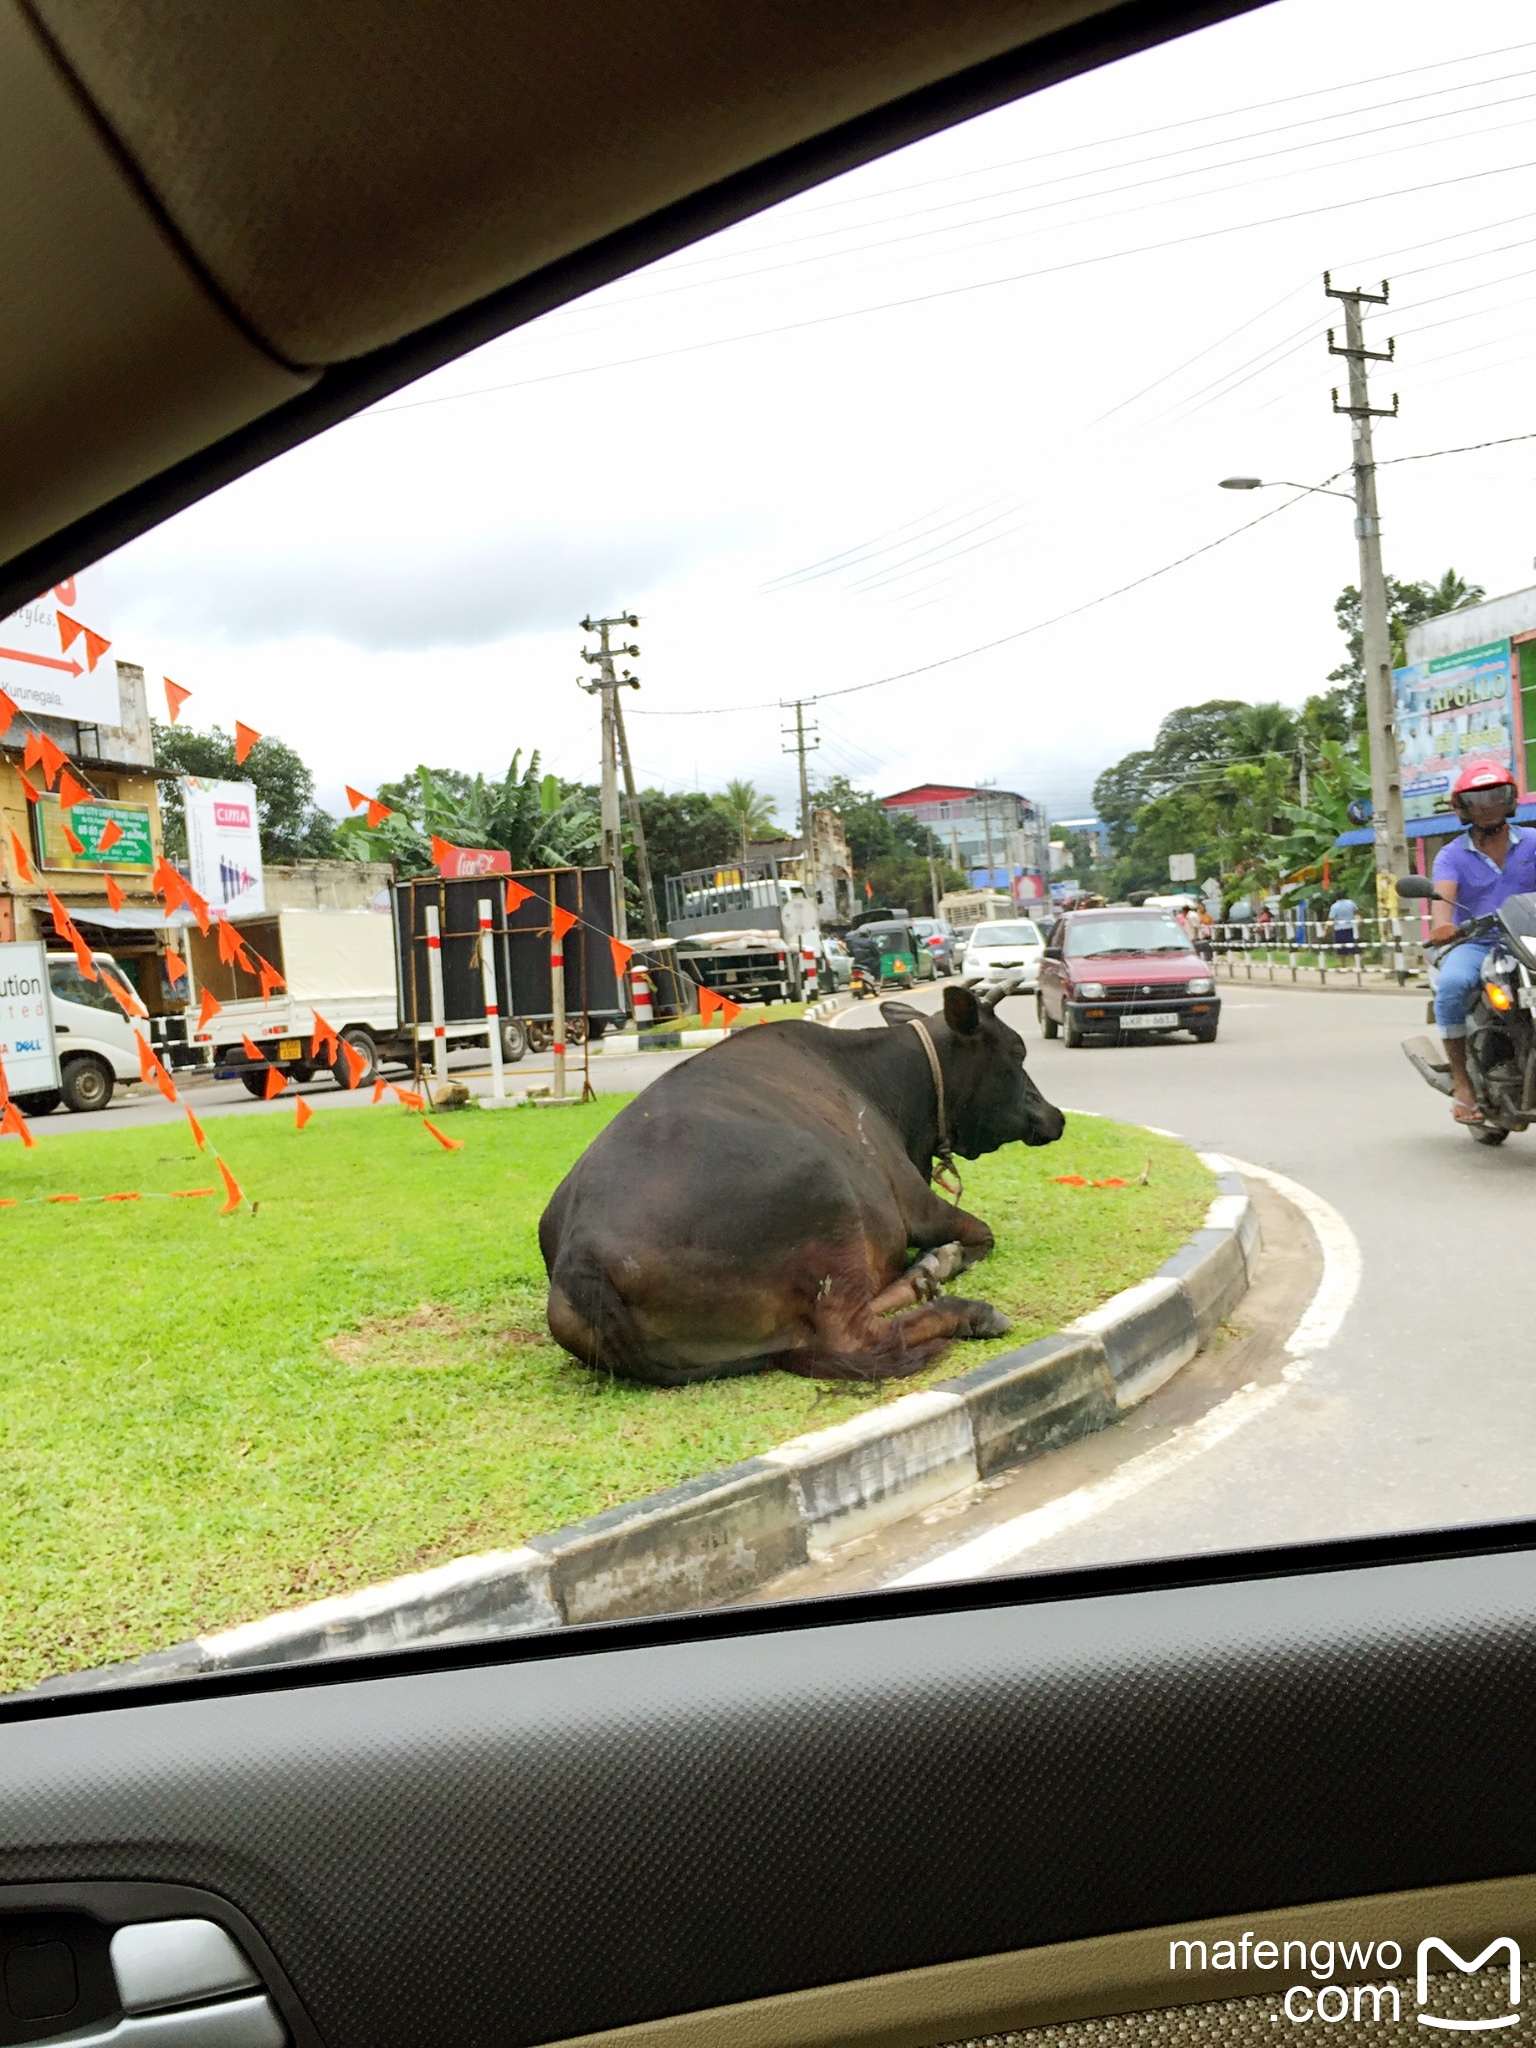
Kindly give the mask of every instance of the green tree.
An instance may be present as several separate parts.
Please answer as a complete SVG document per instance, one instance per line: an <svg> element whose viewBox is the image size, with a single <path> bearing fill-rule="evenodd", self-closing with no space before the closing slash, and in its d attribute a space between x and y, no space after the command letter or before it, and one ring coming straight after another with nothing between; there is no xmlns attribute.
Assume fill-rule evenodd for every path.
<svg viewBox="0 0 1536 2048"><path fill-rule="evenodd" d="M638 799L650 866L659 893L664 878L732 861L738 853L736 828L715 797L697 790L670 794L651 787L639 792ZM638 890L638 873L631 850L626 853L626 869Z"/></svg>
<svg viewBox="0 0 1536 2048"><path fill-rule="evenodd" d="M350 818L336 831L337 849L347 859L391 861L402 876L425 872L433 866L430 841L436 835L456 845L504 849L510 856L514 870L578 864L600 844L600 820L587 790L540 773L540 757L535 750L524 767L519 749L501 780L420 765L407 777L380 786L379 799L390 805L393 815L371 831L363 814Z"/></svg>
<svg viewBox="0 0 1536 2048"><path fill-rule="evenodd" d="M1437 581L1404 582L1389 576L1385 578L1392 667L1400 667L1406 664L1406 637L1409 630L1429 619L1483 602L1486 595L1484 586L1468 583L1457 571L1448 568ZM1348 726L1351 733L1363 730L1365 723L1363 691L1363 630L1360 593L1356 586L1347 585L1334 603L1335 618L1346 639L1347 659L1327 680L1344 685Z"/></svg>
<svg viewBox="0 0 1536 2048"><path fill-rule="evenodd" d="M1325 864L1331 887L1341 888L1361 902L1374 901L1374 848L1371 844L1350 848L1336 847L1337 838L1354 827L1347 810L1350 803L1370 798L1370 768L1343 743L1325 739L1309 776L1308 802L1286 801L1279 806L1284 830L1274 849L1274 859L1290 900L1305 898L1320 892Z"/></svg>
<svg viewBox="0 0 1536 2048"><path fill-rule="evenodd" d="M777 831L773 800L757 790L750 780L733 779L727 783L725 791L715 800L731 822L738 839L738 849L743 866L748 858L748 842L753 839L766 837Z"/></svg>
<svg viewBox="0 0 1536 2048"><path fill-rule="evenodd" d="M1215 699L1173 710L1163 719L1152 747L1129 754L1101 774L1094 786L1095 812L1109 826L1112 850L1121 860L1129 856L1146 806L1179 792L1192 795L1220 789L1232 763L1287 754L1296 746L1296 715L1279 703L1250 704L1241 700ZM1134 882L1120 875L1120 886L1151 887L1157 878L1143 871L1149 863L1137 862ZM1198 851L1197 845L1167 850Z"/></svg>
<svg viewBox="0 0 1536 2048"><path fill-rule="evenodd" d="M263 859L276 865L332 856L336 850L336 819L315 804L313 776L299 755L280 740L264 734L241 764L236 761L234 739L217 726L204 731L187 726L151 722L155 756L159 766L207 779L250 782L255 790ZM180 782L168 781L160 785L160 803L167 854L174 859L186 857L186 833Z"/></svg>

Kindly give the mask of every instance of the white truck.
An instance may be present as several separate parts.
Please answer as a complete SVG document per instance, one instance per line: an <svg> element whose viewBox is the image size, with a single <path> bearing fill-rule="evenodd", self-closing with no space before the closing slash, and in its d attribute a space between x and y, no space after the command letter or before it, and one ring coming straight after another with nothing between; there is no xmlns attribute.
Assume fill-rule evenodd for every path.
<svg viewBox="0 0 1536 2048"><path fill-rule="evenodd" d="M62 1104L74 1113L106 1109L117 1085L135 1082L141 1077L134 1029L102 980L91 982L83 975L73 953L48 953L49 1009L59 1067L59 1087L16 1092L16 1102L25 1115L35 1117L51 1113ZM110 954L92 953L93 962L131 987L130 979ZM139 1029L154 1037L149 1021L141 1021Z"/></svg>

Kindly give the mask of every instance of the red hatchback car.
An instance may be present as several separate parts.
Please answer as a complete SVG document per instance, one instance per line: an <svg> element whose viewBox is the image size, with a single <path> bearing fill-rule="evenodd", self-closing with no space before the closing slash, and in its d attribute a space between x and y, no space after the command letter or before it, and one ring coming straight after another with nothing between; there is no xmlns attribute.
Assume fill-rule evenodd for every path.
<svg viewBox="0 0 1536 2048"><path fill-rule="evenodd" d="M1089 1037L1145 1036L1188 1029L1199 1043L1212 1043L1217 1037L1220 1008L1209 963L1200 956L1174 917L1164 910L1125 907L1067 913L1050 933L1040 973L1037 1012L1045 1038L1061 1035L1068 1046L1079 1046Z"/></svg>

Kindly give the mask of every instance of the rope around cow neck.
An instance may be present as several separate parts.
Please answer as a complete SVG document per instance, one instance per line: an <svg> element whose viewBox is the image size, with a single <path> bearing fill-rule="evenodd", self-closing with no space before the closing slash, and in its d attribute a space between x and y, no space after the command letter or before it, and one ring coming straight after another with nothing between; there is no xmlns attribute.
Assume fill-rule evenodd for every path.
<svg viewBox="0 0 1536 2048"><path fill-rule="evenodd" d="M931 1178L950 1198L953 1206L957 1208L963 1189L963 1183L954 1159L948 1124L945 1085L939 1058L925 1019L913 1017L906 1020L917 1034L925 1052L935 1085L937 1116L937 1142L934 1153L940 1165Z"/></svg>

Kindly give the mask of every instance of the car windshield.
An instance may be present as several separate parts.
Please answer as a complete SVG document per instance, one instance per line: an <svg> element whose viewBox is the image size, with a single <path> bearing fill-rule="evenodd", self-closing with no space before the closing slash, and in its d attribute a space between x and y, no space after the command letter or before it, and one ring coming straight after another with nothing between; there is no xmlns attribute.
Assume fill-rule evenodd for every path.
<svg viewBox="0 0 1536 2048"><path fill-rule="evenodd" d="M1093 919L1068 926L1064 950L1067 957L1077 958L1193 952L1190 941L1171 918L1136 917L1117 919Z"/></svg>
<svg viewBox="0 0 1536 2048"><path fill-rule="evenodd" d="M602 244L574 249L549 184L518 183L532 238L429 143L486 7L440 10L453 38L413 32L412 118L353 108L349 149L398 129L410 183L359 199L332 159L248 132L239 162L285 183L271 219L219 164L222 73L195 138L159 115L155 66L87 124L73 98L121 63L119 22L219 13L50 1L19 10L81 150L112 152L99 204L144 213L121 290L107 227L33 234L6 274L0 345L40 402L0 417L13 610L0 623L0 1692L91 1667L196 1670L771 1601L1536 1514L1536 1410L1521 1349L1536 1122L1536 1015L1500 950L1435 952L1428 910L1389 877L1448 877L1467 916L1536 883L1536 587L1531 526L1527 223L1536 218L1524 9L1414 5L1021 6L824 9L876 97L853 98L794 37L795 7L633 10L690 22L699 79L658 112L649 150L605 149L602 93L569 139L571 209L605 207ZM1471 757L1496 761L1520 800L1504 871L1463 846L1450 791ZM826 134L736 120L737 73L812 63ZM300 13L418 20L426 8L249 8L252 38ZM706 190L673 150L694 119L714 137ZM394 244L431 314L399 311L385 260ZM1077 52L1129 16L1113 61L1065 78ZM582 8L517 9L562 50ZM940 105L963 61L966 118L919 135ZM1118 1321L1150 1281L1161 1305L1152 1335ZM330 243L293 225L335 185ZM901 119L900 149L861 161L874 123ZM465 133L506 170L527 137Z"/></svg>

